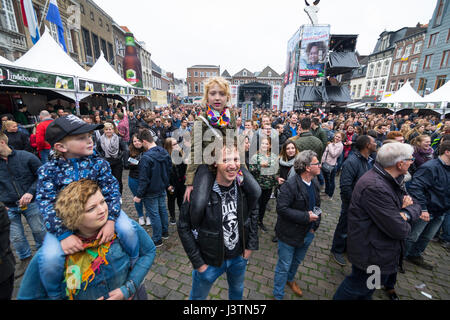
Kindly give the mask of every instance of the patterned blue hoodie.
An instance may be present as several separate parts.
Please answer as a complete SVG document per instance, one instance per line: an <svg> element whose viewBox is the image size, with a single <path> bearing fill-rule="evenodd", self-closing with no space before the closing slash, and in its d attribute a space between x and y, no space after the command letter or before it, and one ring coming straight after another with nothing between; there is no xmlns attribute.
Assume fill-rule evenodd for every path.
<svg viewBox="0 0 450 320"><path fill-rule="evenodd" d="M41 214L43 215L45 226L48 232L54 235L61 241L72 235L74 233L64 226L61 219L57 215L54 207L59 192L71 183L78 180L87 179L96 181L99 186L108 206L109 212L109 220L114 221L119 217L121 210L119 183L116 178L112 175L109 163L105 160L94 155L85 158L64 160L63 158L58 159L54 158L49 162L42 166L38 171L38 180L37 185L36 198Z"/></svg>

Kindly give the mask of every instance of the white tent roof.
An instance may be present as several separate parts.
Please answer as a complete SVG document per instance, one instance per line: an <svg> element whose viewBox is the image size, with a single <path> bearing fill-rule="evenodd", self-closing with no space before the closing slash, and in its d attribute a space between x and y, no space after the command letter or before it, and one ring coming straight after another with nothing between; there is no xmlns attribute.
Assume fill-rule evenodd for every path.
<svg viewBox="0 0 450 320"><path fill-rule="evenodd" d="M424 100L428 102L450 102L450 81L446 81L448 82L445 84L437 90L430 94L425 97Z"/></svg>
<svg viewBox="0 0 450 320"><path fill-rule="evenodd" d="M16 66L41 71L72 76L82 77L80 78L90 79L88 72L85 70L69 56L51 36L47 28L40 39L27 53L14 62Z"/></svg>
<svg viewBox="0 0 450 320"><path fill-rule="evenodd" d="M380 103L423 103L427 101L417 93L412 87L409 81L407 81L402 88L395 93L391 96L381 101Z"/></svg>
<svg viewBox="0 0 450 320"><path fill-rule="evenodd" d="M127 87L133 87L119 75L106 60L104 57L103 51L94 66L90 69L88 73L91 79L96 79L101 82L110 84L115 85Z"/></svg>
<svg viewBox="0 0 450 320"><path fill-rule="evenodd" d="M0 64L13 66L14 64L7 59L2 56L0 56Z"/></svg>

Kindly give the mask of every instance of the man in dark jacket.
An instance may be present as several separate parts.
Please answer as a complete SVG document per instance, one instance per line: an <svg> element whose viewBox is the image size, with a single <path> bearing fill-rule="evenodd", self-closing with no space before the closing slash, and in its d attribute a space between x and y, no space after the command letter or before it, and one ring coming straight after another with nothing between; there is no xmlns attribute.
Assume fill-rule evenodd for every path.
<svg viewBox="0 0 450 320"><path fill-rule="evenodd" d="M14 280L15 260L14 256L10 247L10 223L5 205L0 202L0 300L10 300L12 296L14 285Z"/></svg>
<svg viewBox="0 0 450 320"><path fill-rule="evenodd" d="M274 285L273 293L276 300L282 300L284 296L284 289L287 284L297 296L303 296L302 291L294 280L300 263L302 262L318 228L320 223L320 215L318 209L321 203L319 186L315 178L320 172L320 163L317 157L317 154L309 150L299 154L294 162L295 176L288 179L281 187L277 200L277 211L278 217L276 225L276 234L278 238L278 262L275 270Z"/></svg>
<svg viewBox="0 0 450 320"><path fill-rule="evenodd" d="M183 204L178 223L178 232L184 248L194 268L192 289L190 295L190 300L202 300L206 299L213 284L225 271L229 285L229 300L242 300L246 267L252 251L258 250L258 211L256 207L256 201L250 202L244 192L238 175L240 168L240 160L237 145L231 146L224 145L216 162L213 167L214 173L205 164L199 167L194 180L194 190L204 190L204 192L193 193L191 201ZM202 206L194 206L198 196L207 199ZM201 181L205 181L205 176L207 182L202 186L196 185ZM247 183L245 177L243 184Z"/></svg>
<svg viewBox="0 0 450 320"><path fill-rule="evenodd" d="M32 255L31 249L29 243L26 238L22 221L23 214L31 228L37 249L41 247L46 233L43 222L43 218L39 211L37 204L34 200L36 192L37 181L38 177L37 172L41 164L40 160L34 155L28 152L19 150L13 150L8 147L8 138L2 133L0 133L0 202L4 203L7 209L9 218L11 222L11 240L20 260L15 276L17 278L23 275L29 262L31 261Z"/></svg>
<svg viewBox="0 0 450 320"><path fill-rule="evenodd" d="M347 215L354 187L360 178L373 167L373 159L369 156L377 149L375 138L367 136L362 136L357 139L355 146L356 151L350 155L344 163L340 179L341 200L342 200L340 217L335 230L331 252L334 259L339 265L344 266L346 265L346 261L343 255L346 251L347 225Z"/></svg>
<svg viewBox="0 0 450 320"><path fill-rule="evenodd" d="M298 123L298 117L297 113L293 113L289 119L289 123L284 127L283 134L285 139L284 140L297 136L299 132Z"/></svg>
<svg viewBox="0 0 450 320"><path fill-rule="evenodd" d="M311 128L311 119L305 117L300 123L298 134L297 138L292 138L292 140L296 145L299 152L310 150L314 151L318 156L319 162L321 162L322 157L324 149L323 144L321 140L313 136L314 135L310 132Z"/></svg>
<svg viewBox="0 0 450 320"><path fill-rule="evenodd" d="M420 205L408 195L403 185L403 179L413 161L412 155L415 149L406 144L392 143L384 146L379 150L375 166L359 180L355 186L348 215L348 256L352 266L352 274L346 277L337 290L334 297L335 300L358 300L365 299L370 300L374 292L383 285L391 300L399 300L394 289L398 268L401 263L404 243L411 230L410 223L416 221L420 215Z"/></svg>
<svg viewBox="0 0 450 320"><path fill-rule="evenodd" d="M407 260L428 270L432 270L433 266L424 261L422 254L425 250L429 242L435 235L441 226L446 216L450 214L450 141L445 140L440 147L440 155L438 159L431 160L420 166L414 176L411 184L409 190L412 196L418 200L422 208L422 213L425 219L418 220L413 226L411 233L406 242L406 252Z"/></svg>
<svg viewBox="0 0 450 320"><path fill-rule="evenodd" d="M140 132L138 139L142 141L144 149L148 151L142 155L139 165L139 184L136 196L133 200L138 203L143 200L146 212L150 213L150 218L153 232L152 239L157 247L162 246L162 239L169 239L168 226L168 214L166 204L166 191L170 184L170 174L172 163L171 157L166 150L156 145L152 135L149 130L144 130Z"/></svg>

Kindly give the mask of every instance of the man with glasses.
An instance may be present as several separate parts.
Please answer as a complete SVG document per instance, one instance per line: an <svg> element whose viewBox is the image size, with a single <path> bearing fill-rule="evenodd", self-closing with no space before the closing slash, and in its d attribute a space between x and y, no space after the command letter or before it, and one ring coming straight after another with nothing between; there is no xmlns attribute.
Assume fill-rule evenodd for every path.
<svg viewBox="0 0 450 320"><path fill-rule="evenodd" d="M354 187L360 178L373 167L373 159L369 156L373 153L377 151L377 144L375 139L370 136L360 136L355 143L355 152L351 153L343 165L340 180L341 198L342 202L340 218L335 230L331 252L332 256L337 263L342 266L346 266L346 261L344 255L346 251L347 225L347 215Z"/></svg>
<svg viewBox="0 0 450 320"><path fill-rule="evenodd" d="M410 224L418 219L421 213L419 203L409 196L403 186L403 178L413 161L412 156L414 149L410 145L398 143L390 143L385 145L378 151L376 163L372 169L361 177L355 186L348 213L348 257L352 265L352 273L341 283L334 296L334 300L370 300L376 288L370 278L377 277L379 286L383 285L390 300L399 300L394 288L396 283L398 269L401 262L403 250L403 244L412 229Z"/></svg>
<svg viewBox="0 0 450 320"><path fill-rule="evenodd" d="M319 185L316 178L320 173L321 169L321 165L315 152L308 150L300 153L296 158L294 164L294 168L296 175L288 179L281 187L277 201L277 211L278 217L276 225L276 235L278 238L278 262L275 271L273 295L275 299L282 300L284 296L284 289L287 284L296 295L301 297L303 294L301 289L295 281L295 277L297 273L298 267L306 255L307 251L313 240L320 223L320 203L321 205Z"/></svg>
<svg viewBox="0 0 450 320"><path fill-rule="evenodd" d="M165 131L163 126L162 123L161 117L156 117L155 120L155 124L151 128L158 138L156 142L158 146L163 146L164 142L164 135Z"/></svg>

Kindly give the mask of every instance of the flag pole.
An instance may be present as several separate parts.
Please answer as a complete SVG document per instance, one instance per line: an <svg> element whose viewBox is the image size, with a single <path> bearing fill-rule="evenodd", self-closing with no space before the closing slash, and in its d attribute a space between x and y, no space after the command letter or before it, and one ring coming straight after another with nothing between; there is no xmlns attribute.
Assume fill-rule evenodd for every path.
<svg viewBox="0 0 450 320"><path fill-rule="evenodd" d="M39 33L41 28L44 18L45 19L47 8L49 4L49 1L51 0L46 0L46 3L44 7L43 15L41 21L39 25Z"/></svg>

